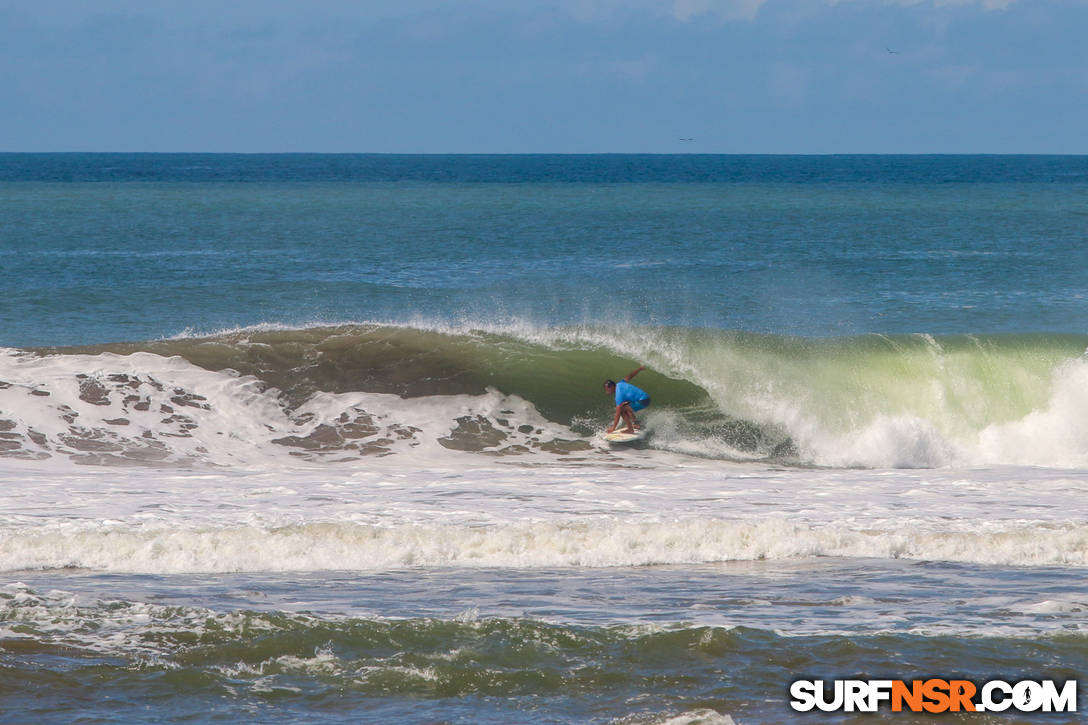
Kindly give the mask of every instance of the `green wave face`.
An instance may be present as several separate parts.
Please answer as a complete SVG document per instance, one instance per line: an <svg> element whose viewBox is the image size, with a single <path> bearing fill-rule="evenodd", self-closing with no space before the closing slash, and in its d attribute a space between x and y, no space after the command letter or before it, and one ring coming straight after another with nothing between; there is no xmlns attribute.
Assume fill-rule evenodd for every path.
<svg viewBox="0 0 1088 725"><path fill-rule="evenodd" d="M528 400L546 417L582 433L592 432L611 416L612 402L601 386L606 378L619 379L642 363L648 367L635 382L652 395L654 405L644 414L658 432L656 445L698 454L788 457L832 465L868 464L865 445L901 448L890 463L928 465L960 446L1034 446L1044 424L1078 445L1080 432L1068 409L1077 410L1087 371L1088 335L928 336L924 335L813 339L684 328L582 326L557 328L441 329L373 324L295 329L250 329L201 337L38 351L54 353L147 352L183 358L209 370L233 369L279 389L288 405L296 407L318 391L391 393L406 397L477 394L493 389Z"/></svg>
<svg viewBox="0 0 1088 725"><path fill-rule="evenodd" d="M568 424L580 416L599 415L611 405L602 383L609 378L618 379L638 366L634 357L604 345L580 342L577 337L558 330L550 339L537 341L512 334L478 331L447 332L392 326L369 325L238 332L196 338L51 349L47 352L128 354L142 350L165 356L177 355L208 370L232 369L256 377L281 390L294 405L318 391L338 393L360 391L396 394L405 397L464 394L479 395L492 388L530 400L547 418ZM706 392L693 382L647 370L637 381L676 406L687 407L707 400Z"/></svg>
<svg viewBox="0 0 1088 725"><path fill-rule="evenodd" d="M1088 432L1078 411L1088 404L1088 337L1072 335L933 336L923 335L822 339L668 330L660 349L668 351L660 363L703 388L720 413L755 424L762 430L781 431L803 459L827 465L937 465L959 461L1076 463L1088 447ZM1033 456L1042 448L1052 448L1042 459Z"/></svg>
<svg viewBox="0 0 1088 725"><path fill-rule="evenodd" d="M833 429L848 430L876 416L910 415L925 419L951 431L976 431L993 424L1019 419L1048 402L1056 372L1061 366L1082 358L1088 338L1075 336L934 337L921 335L898 337L874 336L846 339L818 340L746 336L694 346L695 369L706 373L705 384L720 405L754 415L773 415L772 407L785 402Z"/></svg>

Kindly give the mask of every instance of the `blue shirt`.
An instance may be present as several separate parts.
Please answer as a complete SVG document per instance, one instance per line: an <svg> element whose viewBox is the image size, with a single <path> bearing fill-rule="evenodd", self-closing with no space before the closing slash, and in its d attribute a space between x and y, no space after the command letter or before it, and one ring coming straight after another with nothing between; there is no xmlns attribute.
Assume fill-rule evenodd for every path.
<svg viewBox="0 0 1088 725"><path fill-rule="evenodd" d="M649 397L648 394L627 381L621 381L616 383L615 396L616 405L619 406L625 402L632 403L641 401Z"/></svg>

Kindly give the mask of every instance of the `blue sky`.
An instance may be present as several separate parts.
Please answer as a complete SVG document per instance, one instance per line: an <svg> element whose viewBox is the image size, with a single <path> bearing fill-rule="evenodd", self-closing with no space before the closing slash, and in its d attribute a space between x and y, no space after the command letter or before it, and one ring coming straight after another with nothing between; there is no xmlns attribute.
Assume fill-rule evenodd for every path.
<svg viewBox="0 0 1088 725"><path fill-rule="evenodd" d="M530 152L869 153L1088 153L1088 0L341 0L235 0L229 3L200 0L0 0L0 151L147 151L511 153Z"/></svg>

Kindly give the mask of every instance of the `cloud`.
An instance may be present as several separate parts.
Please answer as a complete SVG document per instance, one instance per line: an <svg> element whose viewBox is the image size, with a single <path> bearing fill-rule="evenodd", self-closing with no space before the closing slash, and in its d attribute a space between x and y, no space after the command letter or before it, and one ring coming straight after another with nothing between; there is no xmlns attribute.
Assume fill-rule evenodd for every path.
<svg viewBox="0 0 1088 725"><path fill-rule="evenodd" d="M754 20L762 7L770 0L672 0L671 14L675 19L685 23L708 17L720 20ZM883 5L931 5L936 7L947 6L976 5L987 11L1007 9L1018 0L880 0ZM627 4L612 0L577 0L582 11L592 8L591 14L599 18ZM832 6L850 2L861 3L874 3L876 0L822 0L823 4ZM640 6L637 2L629 5Z"/></svg>
<svg viewBox="0 0 1088 725"><path fill-rule="evenodd" d="M688 22L703 15L712 15L724 20L752 20L766 0L673 0L672 14L677 19L683 22Z"/></svg>
<svg viewBox="0 0 1088 725"><path fill-rule="evenodd" d="M926 4L931 4L936 7L949 6L974 5L979 5L985 10L1004 10L1013 4L1018 0L885 0L885 4L903 5L912 6ZM829 4L839 4L839 2L845 0L829 0ZM868 0L851 0L857 2L862 2Z"/></svg>
<svg viewBox="0 0 1088 725"><path fill-rule="evenodd" d="M986 10L1004 9L1013 4L1017 0L937 0L937 5L955 5L972 4L979 3Z"/></svg>

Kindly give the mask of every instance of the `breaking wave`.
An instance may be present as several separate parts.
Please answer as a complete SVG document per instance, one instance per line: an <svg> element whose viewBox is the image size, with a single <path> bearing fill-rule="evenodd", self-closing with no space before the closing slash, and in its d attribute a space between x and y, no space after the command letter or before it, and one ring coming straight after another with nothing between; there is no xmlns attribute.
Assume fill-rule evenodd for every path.
<svg viewBox="0 0 1088 725"><path fill-rule="evenodd" d="M614 520L517 522L492 525L406 524L379 526L342 522L309 523L268 528L246 525L190 528L180 526L60 525L0 530L0 571L71 569L154 574L308 571L384 571L421 567L521 568L618 567L833 557L902 559L1013 566L1088 566L1088 526L1069 523L1041 523L974 531L949 529L927 530L914 526L857 529L841 525L815 525L778 519L738 521L715 519L685 519L665 521L618 521Z"/></svg>
<svg viewBox="0 0 1088 725"><path fill-rule="evenodd" d="M151 341L75 347L0 352L0 455L24 458L68 457L86 463L233 465L268 460L329 461L424 450L496 455L610 456L594 436L611 416L601 382L647 364L637 383L652 393L654 405L646 414L650 448L703 457L837 467L933 467L951 465L1023 464L1062 467L1088 465L1088 335L930 336L926 335L809 339L702 329L603 326L486 328L361 324L302 328L261 327Z"/></svg>

